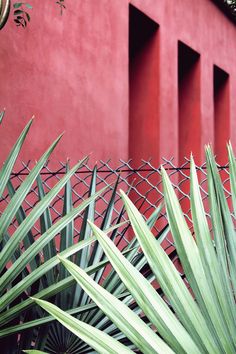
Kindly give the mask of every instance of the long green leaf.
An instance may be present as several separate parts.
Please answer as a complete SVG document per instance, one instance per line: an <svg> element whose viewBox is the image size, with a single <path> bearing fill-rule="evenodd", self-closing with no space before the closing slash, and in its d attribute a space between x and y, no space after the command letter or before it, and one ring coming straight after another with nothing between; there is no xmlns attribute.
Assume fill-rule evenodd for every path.
<svg viewBox="0 0 236 354"><path fill-rule="evenodd" d="M81 227L80 238L82 239L86 239L90 237L91 235L91 230L89 225L87 221L90 220L94 220L95 210L95 201L89 205L86 209L83 218L82 226ZM85 294L83 290L79 285L80 284L76 283L74 294L73 306L82 305L86 304L87 298L87 294ZM78 253L75 259L75 263L79 265L83 269L87 267L89 263L91 251L91 249L89 248L83 250L79 255ZM97 168L96 164L95 166L92 173L91 180L89 188L88 197L92 196L96 191Z"/></svg>
<svg viewBox="0 0 236 354"><path fill-rule="evenodd" d="M92 225L93 230L104 250L108 258L127 288L129 290L140 307L149 319L158 329L161 335L172 348L176 352L180 353L189 352L200 353L198 348L189 335L163 300L156 292L150 283L139 273L137 269L130 264L120 253L119 251L106 235L94 225ZM156 241L151 234L151 236L155 244ZM130 219L131 223L133 221L131 217Z"/></svg>
<svg viewBox="0 0 236 354"><path fill-rule="evenodd" d="M217 204L220 215L220 219L223 233L227 247L226 254L228 266L229 268L231 281L234 289L234 293L236 293L236 234L233 222L226 199L220 177L214 157L209 147L206 150L206 156L209 168L209 173L211 174L212 180L217 198ZM221 242L218 237L216 242L220 243ZM231 166L231 174L233 173ZM230 159L231 164L233 159Z"/></svg>
<svg viewBox="0 0 236 354"><path fill-rule="evenodd" d="M209 352L215 351L217 354L217 346L214 341L202 315L193 299L182 280L177 270L167 255L159 244L155 242L153 235L147 227L141 215L137 209L124 193L125 192L121 192L122 198L125 204L132 226L150 266L156 278L165 294L170 301L176 313L195 342L203 351L207 348Z"/></svg>
<svg viewBox="0 0 236 354"><path fill-rule="evenodd" d="M222 287L227 289L228 294L231 294L231 281L229 273L228 260L228 254L224 234L224 230L221 210L219 204L219 200L218 195L216 191L215 184L213 176L212 164L211 162L212 156L209 150L209 146L206 149L207 172L208 192L209 196L211 220L214 237L214 241L216 249L218 262L220 267L220 274L222 281ZM234 297L231 295L227 300L231 302L231 303L234 308L235 301ZM232 314L235 319L235 311L232 311Z"/></svg>
<svg viewBox="0 0 236 354"><path fill-rule="evenodd" d="M229 143L227 147L228 151L229 164L229 168L230 174L229 172L230 179L230 183L232 195L232 201L234 209L234 214L236 217L236 167L235 158L232 147L231 143Z"/></svg>
<svg viewBox="0 0 236 354"><path fill-rule="evenodd" d="M22 183L1 216L0 221L0 242L12 220L22 203L25 198L31 187L41 170L51 154L60 140L63 135L60 135L43 155L24 181ZM0 181L3 178L0 173ZM4 177L6 174L4 170ZM5 182L7 183L8 178Z"/></svg>
<svg viewBox="0 0 236 354"><path fill-rule="evenodd" d="M224 326L228 327L228 333L231 333L229 341L235 337L236 329L234 321L234 316L232 312L232 309L234 305L231 300L232 298L232 292L229 285L222 287L222 280L225 284L227 280L222 279L222 274L220 264L217 259L217 257L212 240L205 213L200 193L196 169L192 156L191 159L191 191L190 195L191 207L194 229L198 246L199 252L207 279L209 285L211 289L211 295L218 312L224 322Z"/></svg>
<svg viewBox="0 0 236 354"><path fill-rule="evenodd" d="M21 332L31 328L35 328L42 325L49 323L50 323L56 320L53 316L47 316L41 318L13 326L2 329L0 329L0 338L3 338L12 334L17 333L21 333ZM67 310L66 312L71 315L78 315L84 313L92 311L90 310L98 309L97 305L93 302L92 303ZM131 298L129 291L124 293L117 296L118 299Z"/></svg>
<svg viewBox="0 0 236 354"><path fill-rule="evenodd" d="M73 236L74 228L73 221L67 225L61 232L60 247L60 252L64 251L64 250L73 245L73 241L74 235ZM70 181L69 179L65 186L64 197L63 196L64 201L63 206L63 210L62 215L64 216L69 213L73 209L72 194L72 190ZM64 269L60 274L61 277L65 277L67 273L63 274L63 272L66 270ZM66 172L70 171L69 170L69 166L67 164L66 168ZM93 201L95 200L91 199L91 203L95 202Z"/></svg>
<svg viewBox="0 0 236 354"><path fill-rule="evenodd" d="M8 269L0 279L0 290L4 289L7 285L10 282L14 279L18 272L24 268L33 256L39 252L57 233L77 216L80 212L84 210L90 202L104 191L108 187L105 187L91 197L82 202L79 206L74 209L51 227L46 233L36 240L34 244L25 251L21 257L17 259L17 260L12 267ZM18 293L20 288L18 283L16 286L17 291L14 291L12 288L0 298L0 308L4 307L10 301L12 301L13 297ZM37 277L37 273L33 276Z"/></svg>
<svg viewBox="0 0 236 354"><path fill-rule="evenodd" d="M166 204L168 218L175 243L176 248L187 278L189 282L209 328L212 332L212 338L217 342L221 349L229 352L233 350L232 342L229 339L227 331L223 324L211 295L211 291L205 274L202 262L200 257L198 248L193 238L185 220L176 195L167 174L162 167L162 173L164 189L164 193Z"/></svg>
<svg viewBox="0 0 236 354"><path fill-rule="evenodd" d="M108 227L109 227L112 217L112 215L114 207L115 200L117 193L116 194L118 184L119 182L119 176L116 181L116 183L112 192L112 194L106 209L105 215L102 222L101 229L104 230ZM93 264L91 263L95 263L100 260L101 260L104 253L102 249L98 243L96 243L93 249L93 251L89 261L89 265ZM102 274L96 274L95 276L95 280L98 281L99 277Z"/></svg>
<svg viewBox="0 0 236 354"><path fill-rule="evenodd" d="M43 299L49 298L57 294L75 284L74 277L70 276L42 290L33 296L40 298L45 298ZM33 306L33 302L30 298L25 300L18 304L10 308L3 313L1 313L0 320L0 326L2 326L18 316L22 312L28 309ZM28 286L32 284L35 279L35 273L31 276L32 272L21 284L12 291L10 288L9 292L9 296L13 299L25 289L25 282L28 281ZM104 261L98 263L94 265L88 266L85 270L88 274L92 274L98 270L98 269L103 268L107 265L108 261L104 259ZM42 265L40 271L42 275L49 269L53 266L54 262L53 258L49 264L45 265L45 270ZM65 256L70 256L71 251L73 255L74 249L71 248L62 255ZM92 242L92 239L85 242ZM126 250L127 253L133 250Z"/></svg>
<svg viewBox="0 0 236 354"><path fill-rule="evenodd" d="M0 271L2 270L11 257L12 254L21 240L24 238L37 220L42 214L46 208L58 193L68 180L75 172L81 165L84 160L82 160L58 182L42 200L35 206L27 217L21 224L17 229L8 242L0 253ZM10 268L8 273L13 272L13 270L17 266L13 265L10 271ZM3 287L2 283L2 279L0 279L0 287L1 291ZM4 280L7 277L6 274L3 277ZM21 186L18 191L15 195L16 196L19 191ZM14 197L10 200L13 201ZM10 201L9 205L12 203Z"/></svg>
<svg viewBox="0 0 236 354"><path fill-rule="evenodd" d="M40 217L40 233L43 234L52 226L52 221L51 216L50 207L46 207L43 213ZM45 262L55 256L56 256L57 252L55 241L53 238L43 249L43 256L44 262ZM39 200L41 200L45 197L45 193L41 176L40 175L37 177L37 181ZM56 279L53 270L50 270L46 275L46 277L48 285L55 283Z"/></svg>
<svg viewBox="0 0 236 354"><path fill-rule="evenodd" d="M20 135L7 158L0 172L0 182L1 180L0 187L0 197L1 197L3 193L9 179L13 167L18 156L25 139L30 128L32 124L33 120L30 120ZM2 237L0 233L0 240L1 242L3 235Z"/></svg>
<svg viewBox="0 0 236 354"><path fill-rule="evenodd" d="M153 332L142 320L125 305L104 289L99 285L80 268L71 262L67 260L60 258L61 261L76 280L92 299L116 325L144 354L149 353L161 353L165 354L173 352L164 341ZM93 231L95 226L91 225L93 229ZM142 338L140 335L142 332Z"/></svg>
<svg viewBox="0 0 236 354"><path fill-rule="evenodd" d="M43 300L34 299L37 304L43 308L58 320L62 324L77 336L87 343L99 353L104 354L122 354L120 353L129 354L133 352L127 348L123 345L105 333L75 318L59 309L58 307Z"/></svg>
<svg viewBox="0 0 236 354"><path fill-rule="evenodd" d="M73 220L63 228L60 233L60 253L68 248L73 245L74 235L74 224ZM73 296L71 293L71 289L67 289L56 296L55 303L58 304L62 310L69 309L73 304ZM63 205L63 209L62 214L63 216L69 214L73 208L72 195L72 190L70 180L65 185L63 200L64 198ZM60 263L59 270L59 280L66 278L69 274L64 267ZM61 336L65 337L66 334L63 332L66 332L65 328L59 325L61 332ZM67 173L69 170L69 165L67 161L66 169ZM81 250L82 253L84 249L88 249L90 247L86 247ZM94 199L91 199L91 203L94 203Z"/></svg>
<svg viewBox="0 0 236 354"><path fill-rule="evenodd" d="M125 290L125 286L113 268L105 278L103 282L103 287L112 294L115 295L120 293ZM126 257L133 265L135 265L136 269L141 270L147 263L146 259L144 255L140 255L140 257L137 257L137 250L139 247L136 237L133 237L132 241L130 242L124 250L128 250L132 247L134 248L133 251L129 252ZM107 321L102 311L98 311L94 312L88 313L86 317L83 317L83 320L90 322L88 323L101 327L104 323L104 321ZM163 205L160 205L153 213L147 221L148 228L152 228L160 214ZM156 241L161 242L165 236L165 231L162 236L160 233L161 238ZM128 307L132 301L127 299L125 302ZM125 214L124 213L124 208L122 208L121 215ZM153 280L151 277L149 281ZM112 240L112 235L111 238Z"/></svg>
<svg viewBox="0 0 236 354"><path fill-rule="evenodd" d="M34 242L34 238L32 233L30 229L29 231L26 236L25 236L23 241L24 247L24 249L26 249L31 246ZM26 214L22 206L21 206L16 214L16 219L19 225L23 222L26 217ZM39 255L36 255L32 260L30 263L30 266L32 271L37 268L40 264L40 259ZM12 198L16 192L10 180L9 180L7 184L7 188L9 193L9 196Z"/></svg>

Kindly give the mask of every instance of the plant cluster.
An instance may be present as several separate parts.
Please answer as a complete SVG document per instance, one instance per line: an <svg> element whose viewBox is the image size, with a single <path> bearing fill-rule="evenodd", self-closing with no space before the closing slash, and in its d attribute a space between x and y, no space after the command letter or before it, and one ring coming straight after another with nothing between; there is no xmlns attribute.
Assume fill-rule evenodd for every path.
<svg viewBox="0 0 236 354"><path fill-rule="evenodd" d="M151 231L163 207L159 206L148 220L144 219L126 193L119 191L124 205L116 222L112 226L112 216L118 184L117 179L101 224L96 227L94 218L97 197L106 192L106 188L96 192L96 166L94 170L87 199L77 206L73 206L70 179L82 164L84 159L66 172L65 176L46 194L40 176L40 171L62 137L57 138L41 158L19 188L15 190L10 178L11 172L31 125L31 120L26 126L13 147L0 172L0 196L7 190L11 199L0 217L0 345L3 354L28 353L91 353L114 354L140 352L145 354L192 353L236 353L236 313L235 309L236 273L236 238L234 220L231 215L215 160L210 147L206 148L207 174L211 223L207 219L201 195L195 164L191 156L190 191L191 208L194 233L191 232L182 212L180 204L166 172L162 169L165 206L169 224L159 235L153 235ZM169 230L174 240L176 249L184 274L184 280L174 264L172 254L167 255L161 245ZM121 250L117 229L128 225L120 220L126 210L134 235L130 243ZM236 215L236 164L231 145L228 145L230 179L233 209ZM50 203L63 188L64 198L63 216L53 223L50 212ZM39 200L30 213L26 213L23 207L23 201L35 182L38 186ZM79 241L74 240L74 219L83 212ZM10 223L15 217L19 226L11 235L8 231ZM37 221L40 226L40 237L34 238L32 228ZM0 123L4 116L4 110L0 115Z"/></svg>
<svg viewBox="0 0 236 354"><path fill-rule="evenodd" d="M209 196L210 200L213 234L211 232L206 218L197 177L197 172L192 158L191 161L191 206L194 229L194 238L191 233L182 213L180 205L166 172L162 169L165 200L168 218L178 254L191 290L187 289L177 270L160 245L156 240L139 212L123 191L121 193L129 218L137 239L143 251L155 277L168 300L168 304L161 298L149 282L120 252L109 238L107 234L91 223L92 230L115 270L137 304L140 310L138 314L133 311L123 302L117 299L98 284L83 270L72 262L63 257L59 257L60 261L89 296L130 340L133 345L125 346L114 338L104 333L86 326L80 321L65 313L55 305L42 300L34 299L36 303L47 311L66 327L89 344L99 353L132 353L132 348L146 353L235 353L236 349L235 335L236 331L235 294L236 286L235 279L236 271L236 242L234 224L229 211L223 188L211 150L207 146L206 153L208 173ZM231 146L229 148L230 176L234 209L236 205L236 165ZM93 336L88 335L92 332Z"/></svg>
<svg viewBox="0 0 236 354"><path fill-rule="evenodd" d="M73 353L84 353L84 347L88 350L89 346L67 330L51 316L45 316L45 312L36 306L32 297L39 299L48 299L56 304L66 312L82 319L86 324L93 325L101 329L105 326L109 328L108 333L112 335L115 331L119 333L110 320L98 309L96 304L91 303L88 296L82 287L78 285L57 257L58 252L62 257L67 257L91 275L96 282L101 283L104 269L108 262L103 250L92 236L92 230L87 220L94 221L96 200L105 190L96 191L96 167L94 168L87 199L77 207L73 207L70 180L85 160L82 160L71 169L67 168L67 173L46 195L40 175L40 170L48 159L61 138L59 137L44 154L19 188L15 190L10 178L12 169L25 139L32 124L31 120L22 132L4 164L0 174L0 195L6 189L11 199L10 203L2 213L0 220L0 252L1 256L0 269L0 346L4 354L20 353L23 349L32 347L36 350L44 350L50 353L68 352ZM121 222L124 212L123 208L114 225L111 224L119 178L115 184L107 208L104 213L100 228L109 233L112 240L116 241L118 236L118 228L122 227L123 236L127 230L127 225ZM104 288L119 298L126 299L127 304L131 304L132 298L114 270L103 283ZM137 269L142 270L147 263L143 253L137 253L137 243L135 240L123 249L123 253ZM50 204L55 197L64 187L64 196L63 217L53 223L50 208ZM34 183L38 184L39 200L37 204L27 216L23 206L24 199ZM74 219L83 211L83 220L80 227L79 243L74 238ZM8 234L8 227L15 217L18 223L18 227L13 234ZM38 222L41 236L35 240L32 230L33 225ZM160 211L156 210L147 222L150 227L155 223ZM5 111L1 111L0 116L0 122L4 118ZM161 240L165 235L166 229L159 235ZM125 336L120 332L121 337L126 341Z"/></svg>

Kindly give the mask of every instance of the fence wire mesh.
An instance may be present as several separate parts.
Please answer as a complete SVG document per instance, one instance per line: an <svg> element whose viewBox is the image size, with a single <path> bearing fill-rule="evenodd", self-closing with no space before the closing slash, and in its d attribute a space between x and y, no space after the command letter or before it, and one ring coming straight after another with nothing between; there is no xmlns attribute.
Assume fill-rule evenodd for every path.
<svg viewBox="0 0 236 354"><path fill-rule="evenodd" d="M128 193L133 202L147 220L152 213L163 200L163 192L160 168L153 165L151 160L146 161L142 160L139 167L134 167L132 160L126 161L120 160L116 168L114 168L114 164L110 161L99 161L96 165L96 190L99 190L106 186L107 190L102 195L98 197L96 201L94 218L97 225L101 226L109 203L111 199L115 183L117 182L118 186L116 194L111 223L126 221L128 216L124 213L121 216L123 204L120 197L119 190L121 189ZM167 172L176 191L189 226L192 227L189 198L190 178L190 162L186 159L185 163L179 167L175 165L173 159L169 160L163 159L162 165ZM84 163L71 179L72 197L73 206L76 207L81 201L85 200L88 196L94 168L87 163ZM58 163L58 167L50 168L50 160L44 167L40 174L45 193L48 193L57 182L65 175L67 168L67 164L63 163ZM32 170L33 166L32 162L22 163L22 167L12 173L11 178L12 185L16 191ZM206 212L210 221L209 213L206 170L206 165L204 164L197 166L199 182ZM35 183L22 204L22 210L27 216L39 201L39 192L37 183ZM63 206L64 192L62 190L53 201L50 205L50 210L51 218L53 223L63 215ZM122 247L128 243L133 236L128 224L118 230L119 231L116 243L120 243ZM228 165L224 166L218 166L224 187L226 197L230 199L231 196L230 189ZM167 221L165 209L164 208L153 229L155 236L167 225ZM0 211L2 212L8 204L11 197L8 189L0 200ZM79 239L80 228L82 223L83 215L79 215L75 222L74 229L74 237ZM169 233L164 244L164 248L172 250L174 246L172 238ZM32 232L35 238L39 237L40 231L40 225L39 222L34 225ZM14 232L18 225L17 218L12 221L9 232L10 233Z"/></svg>

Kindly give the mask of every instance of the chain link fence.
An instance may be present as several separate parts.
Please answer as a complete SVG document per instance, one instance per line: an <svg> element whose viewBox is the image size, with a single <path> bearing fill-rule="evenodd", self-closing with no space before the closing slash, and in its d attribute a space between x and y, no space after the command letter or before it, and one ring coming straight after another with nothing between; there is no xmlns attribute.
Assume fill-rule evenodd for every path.
<svg viewBox="0 0 236 354"><path fill-rule="evenodd" d="M141 161L139 167L135 167L131 160L127 161L120 160L116 168L114 168L114 164L110 161L99 161L96 165L96 190L99 190L106 186L107 190L100 196L96 199L94 219L97 225L101 226L116 183L117 187L111 223L120 222L127 220L127 215L122 211L123 205L118 191L121 189L128 193L131 199L146 219L150 216L155 209L163 200L163 192L161 178L160 168L153 165L151 160L145 161ZM174 163L173 159L169 160L163 159L162 165L167 172L172 182L182 206L187 221L191 228L191 218L189 198L190 178L190 163L187 159L181 167L177 167ZM72 201L74 207L88 197L94 168L89 165L89 163L84 163L71 179ZM67 164L59 163L57 168L50 168L50 160L42 170L40 175L45 193L48 193L51 189L65 174L68 167ZM33 162L22 163L22 167L18 171L14 171L11 176L11 183L15 190L17 189L33 168ZM205 164L197 167L202 196L207 215L209 216L206 170ZM39 196L38 186L36 182L32 187L22 206L23 212L27 215L38 202ZM51 218L53 223L63 215L63 207L64 191L62 190L53 201L50 206L50 210ZM124 245L128 243L132 237L132 231L128 224L120 228L116 242ZM227 199L231 197L230 191L228 165L219 167ZM167 224L167 220L164 207L163 210L153 229L154 234L157 235ZM74 226L74 237L79 238L80 229L82 222L83 214L76 219ZM6 191L0 202L0 211L4 210L10 199L9 191ZM173 250L173 241L169 233L164 244L165 249L169 248ZM34 237L38 237L40 233L40 224L39 222L34 225L33 231ZM18 226L16 218L12 223L10 233Z"/></svg>

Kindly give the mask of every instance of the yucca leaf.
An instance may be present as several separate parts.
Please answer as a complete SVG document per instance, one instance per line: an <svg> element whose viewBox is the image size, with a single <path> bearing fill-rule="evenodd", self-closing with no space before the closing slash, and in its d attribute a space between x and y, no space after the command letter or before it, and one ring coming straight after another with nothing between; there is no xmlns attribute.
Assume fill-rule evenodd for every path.
<svg viewBox="0 0 236 354"><path fill-rule="evenodd" d="M214 180L212 174L211 162L212 156L209 150L209 146L206 149L207 173L208 190L210 206L211 222L213 230L214 237L214 241L216 249L218 261L219 262L222 276L223 287L226 287L226 289L231 289L231 283L228 268L228 254L224 234L224 230L221 211L219 205L219 200L218 196L216 192ZM234 304L235 301L233 297L230 301Z"/></svg>
<svg viewBox="0 0 236 354"><path fill-rule="evenodd" d="M65 184L68 180L81 165L83 161L82 160L58 182L42 200L35 206L27 217L19 226L1 252L0 253L0 271L1 271L10 258L19 243L25 236L32 227L37 220L42 214L45 209ZM0 292L3 288L2 281L0 278ZM16 196L20 189L20 187L15 195ZM12 270L9 269L9 273L10 272L14 271ZM7 276L4 274L3 279ZM12 201L14 200L14 196L11 200ZM14 265L11 267L14 269ZM12 203L10 201L9 205ZM3 216L6 213L4 212Z"/></svg>
<svg viewBox="0 0 236 354"><path fill-rule="evenodd" d="M55 256L43 264L19 282L0 298L0 308L3 307L7 306L7 304L12 302L16 297L33 283L39 279L46 273L54 267L59 263L57 256ZM82 241L77 244L74 245L67 250L66 250L61 254L63 255L70 256L87 246L91 243L94 242L94 237L93 239L91 238L90 240Z"/></svg>
<svg viewBox="0 0 236 354"><path fill-rule="evenodd" d="M232 196L232 201L234 209L234 214L236 217L236 169L235 158L232 147L232 146L230 142L227 146L228 151L229 167L230 184Z"/></svg>
<svg viewBox="0 0 236 354"><path fill-rule="evenodd" d="M105 214L102 222L101 229L104 230L110 226L113 210L115 201L117 188L119 181L119 176L116 181L116 183L112 192L112 194L107 206ZM91 263L95 263L100 260L101 260L101 258L104 253L102 249L99 245L98 243L95 243L89 262L89 265L93 264ZM98 279L100 274L94 276L96 281Z"/></svg>
<svg viewBox="0 0 236 354"><path fill-rule="evenodd" d="M149 353L173 353L173 351L167 346L163 340L159 337L130 309L99 285L80 268L66 259L60 258L61 261L71 274L92 299L116 325L144 354ZM94 232L94 227L91 223L91 226ZM142 337L140 337L140 333L142 333Z"/></svg>
<svg viewBox="0 0 236 354"><path fill-rule="evenodd" d="M34 243L34 238L32 233L30 229L29 231L23 240L24 248L25 249L26 249L31 245ZM26 214L22 206L21 205L17 213L16 214L16 219L18 223L18 225L20 225L26 217ZM32 270L36 269L40 264L40 259L39 255L36 255L32 260L30 263L31 269ZM9 193L9 196L12 198L14 196L15 192L15 190L11 182L11 180L9 180L7 184L7 188Z"/></svg>
<svg viewBox="0 0 236 354"><path fill-rule="evenodd" d="M225 284L225 279L222 279L222 274L219 261L218 261L211 236L206 217L200 193L196 169L192 156L191 159L191 191L190 195L191 207L194 229L200 255L209 286L210 286L212 298L217 309L221 315L221 320L224 321L224 326L228 326L228 330L231 335L233 339L236 332L236 328L232 311L232 302L229 300L232 299L232 292L229 287L222 287L222 280Z"/></svg>
<svg viewBox="0 0 236 354"><path fill-rule="evenodd" d="M46 207L44 211L40 217L40 228L41 234L43 234L52 226L52 222L50 210L50 207ZM53 238L43 249L43 256L44 262L45 262L55 256L56 256L57 252L55 242ZM45 193L41 176L40 175L37 177L37 181L39 200L41 200L45 197ZM48 285L55 283L55 278L53 270L49 270L51 271L47 272L46 277Z"/></svg>
<svg viewBox="0 0 236 354"><path fill-rule="evenodd" d="M38 175L46 162L58 143L62 136L61 134L54 142L47 151L43 155L35 166L31 171L25 180L24 180L6 208L0 218L0 241L5 233L13 218L16 214L18 210ZM2 177L0 172L0 180L4 179L5 177ZM4 170L4 176L7 175Z"/></svg>
<svg viewBox="0 0 236 354"><path fill-rule="evenodd" d="M111 197L106 208L106 211L102 221L101 227L102 229L106 229L110 226L114 205L116 196L116 192L119 181L119 177L118 177L115 184L114 188L113 188ZM104 254L103 250L102 249L98 243L96 242L93 247L92 252L88 260L88 265L96 264L98 262L102 260L103 260ZM100 317L98 316L102 314L103 319L105 315L98 311L96 314L93 312L86 314L86 317L81 317L82 320L90 323L94 323ZM82 296L81 296L79 304L82 305L86 304L88 300L88 296L87 296L86 292L82 292ZM99 283L100 279L101 279L103 270L102 269L93 275L93 279ZM88 225L90 228L89 224Z"/></svg>
<svg viewBox="0 0 236 354"><path fill-rule="evenodd" d="M3 166L0 172L0 182L1 180L0 189L0 197L1 197L3 193L8 181L10 177L11 172L23 144L29 130L32 124L33 120L30 120L20 135L18 139L12 149L10 153L5 161ZM0 232L0 242L2 239L2 235Z"/></svg>
<svg viewBox="0 0 236 354"><path fill-rule="evenodd" d="M21 332L31 328L35 328L42 325L53 322L56 320L53 316L48 316L37 319L14 326L8 327L4 329L0 329L0 338L2 338L10 335L16 333L21 333ZM95 309L98 309L97 305L93 302L86 305L73 308L69 310L66 310L67 313L71 315L77 315L85 313ZM131 298L129 291L124 293L119 295L116 297L121 300L128 297ZM33 300L32 303L34 304Z"/></svg>
<svg viewBox="0 0 236 354"><path fill-rule="evenodd" d="M54 305L47 302L43 300L34 299L37 304L39 305L52 315L62 324L81 339L86 342L99 353L104 354L109 354L132 353L132 351L127 348L123 345L105 333L79 320L64 312Z"/></svg>
<svg viewBox="0 0 236 354"><path fill-rule="evenodd" d="M140 253L138 258L137 255L137 251L139 247L138 240L134 236L130 243L125 247L123 251L133 248L133 250L127 254L126 258L131 262L131 264L135 265L136 269L140 271L147 263L147 261L144 255ZM104 280L103 285L110 293L114 294L119 293L125 289L124 285L117 274L113 268ZM156 208L154 212L146 222L147 226L151 229L154 225L156 220L159 216L163 205L159 206L161 207ZM169 226L167 225L158 235L157 242L161 243L164 239L169 231Z"/></svg>
<svg viewBox="0 0 236 354"><path fill-rule="evenodd" d="M209 328L212 332L212 336L222 350L231 351L233 350L232 340L229 340L228 332L220 318L219 313L212 297L211 292L204 270L202 262L200 257L198 248L193 238L185 220L176 195L167 175L163 168L162 171L164 189L164 193L166 204L168 218L177 251L187 278L189 282Z"/></svg>
<svg viewBox="0 0 236 354"><path fill-rule="evenodd" d="M234 183L236 182L236 167L235 156L234 156L231 144L229 144L228 147L229 162L230 178L230 182L232 194L232 200L234 208L236 207L236 187ZM229 248L230 246L229 254L230 258L231 270L231 275L234 288L234 292L236 292L236 279L234 278L236 275L236 260L232 257L236 257L236 242L235 240L236 236L231 227L231 233L228 237L230 238ZM227 201L226 203L224 202L227 206ZM229 226L232 226L232 222L231 225Z"/></svg>
<svg viewBox="0 0 236 354"><path fill-rule="evenodd" d="M224 237L227 245L226 256L227 259L225 260L228 264L229 269L230 273L230 278L234 289L234 293L236 293L236 235L233 222L224 192L224 191L214 157L209 147L206 150L206 156L209 168L212 178L212 183L213 183L217 199L218 213L220 213L220 220ZM219 236L216 240L219 244L222 243L222 240L219 240ZM233 156L230 160L231 164L233 161ZM231 169L232 172L232 166Z"/></svg>
<svg viewBox="0 0 236 354"><path fill-rule="evenodd" d="M155 242L153 235L147 227L141 215L133 204L123 192L121 192L132 226L150 266L156 276L157 280L160 284L162 289L166 295L181 321L197 345L204 351L206 347L210 351L215 350L215 354L218 352L217 345L211 337L212 337L202 315L192 297L187 289L175 267L159 244ZM169 215L168 221L171 227L172 221Z"/></svg>
<svg viewBox="0 0 236 354"><path fill-rule="evenodd" d="M60 247L60 252L64 251L65 250L69 247L73 245L73 241L74 235L73 236L74 228L73 221L67 225L61 232ZM72 190L70 181L69 179L65 186L64 194L63 198L64 200L63 207L62 216L64 216L69 213L73 209L72 196ZM64 274L62 273L66 270L64 269L60 274L61 277L65 277L66 273ZM66 173L67 171L68 173L69 169L68 163L66 166ZM91 203L93 203L95 199L91 199Z"/></svg>
<svg viewBox="0 0 236 354"><path fill-rule="evenodd" d="M89 238L91 234L91 230L89 225L88 224L88 219L94 220L95 208L95 199L86 209L84 213L83 220L81 228L80 236L80 240ZM78 305L82 305L86 304L87 296L78 284L76 283L74 291L74 294L73 307ZM79 254L75 257L75 263L79 265L84 269L88 264L89 262L90 248L86 248L88 249L85 249ZM93 196L96 191L97 166L95 164L95 166L92 173L91 180L88 193L88 197Z"/></svg>
<svg viewBox="0 0 236 354"><path fill-rule="evenodd" d="M66 227L61 230L60 235L60 252L62 252L72 245L73 245L74 233L74 224L73 219ZM74 300L73 292L72 288L69 288L60 293L55 296L54 304L59 306L63 310L70 308L73 304L73 298ZM64 190L63 201L63 208L62 215L66 215L73 209L72 194L70 179L65 186ZM60 340L61 347L64 347L68 345L68 341L71 336L71 334L65 327L60 325L59 323L56 323L51 326L51 331L53 330L56 334ZM65 268L60 264L59 267L59 280L66 278L69 274ZM69 163L67 160L66 167L66 172L70 171L69 170ZM45 335L44 331L42 331L41 337L44 337ZM91 203L95 202L91 199ZM39 338L39 342L41 342L41 338ZM81 251L83 252L84 247ZM86 250L89 246L85 248Z"/></svg>
<svg viewBox="0 0 236 354"><path fill-rule="evenodd" d="M75 283L74 277L70 276L42 290L33 296L40 298L45 298L43 299L49 298L57 294L71 286ZM1 313L0 320L0 326L4 325L16 317L23 311L30 308L33 304L33 301L31 299L27 299L16 305L10 308L3 313ZM92 274L98 270L98 269L102 268L108 264L108 259L98 263L94 265L88 266L85 270L88 274ZM17 287L17 292L20 293L25 287L24 285L27 279L28 285L30 285L34 279L34 277L37 275L33 274L30 279L30 276L21 283L22 289ZM43 275L49 268L50 270L53 265L55 260L53 259L43 270L43 265L41 266L40 271ZM71 248L68 252L63 253L63 256L69 256L76 250ZM15 298L16 292L16 288L10 293L11 289L10 288L9 292L11 296ZM91 240L83 241L86 243L93 242L92 238ZM74 247L79 247L82 245L74 245ZM131 250L127 250L128 253Z"/></svg>
<svg viewBox="0 0 236 354"><path fill-rule="evenodd" d="M73 220L63 228L60 233L60 253L73 245L74 233L74 225ZM67 289L56 296L55 304L60 305L60 308L64 310L65 309L70 308L73 303L73 298L75 297L71 293L71 289ZM73 208L72 195L72 190L70 180L65 185L63 200L64 198L63 204L63 208L62 215L64 216L70 213ZM69 274L64 267L60 263L59 270L59 280L66 278ZM62 331L61 336L65 336L64 330L66 330L61 326L59 326ZM69 166L67 162L66 168L66 172L70 171L69 170ZM94 199L91 197L91 203L94 203ZM83 248L81 252L85 249ZM84 248L86 249L89 247Z"/></svg>
<svg viewBox="0 0 236 354"><path fill-rule="evenodd" d="M191 338L163 300L156 292L152 286L138 271L135 267L134 267L123 257L115 246L102 231L98 229L95 225L91 225L92 228L95 234L103 248L108 258L127 288L129 290L140 307L149 319L158 329L160 334L175 352L181 353L188 352L200 353L200 352L197 346L191 339ZM152 235L151 236L154 242L156 241ZM131 224L133 220L130 218Z"/></svg>
<svg viewBox="0 0 236 354"><path fill-rule="evenodd" d="M49 229L46 233L36 240L34 244L26 250L22 256L18 258L16 262L12 266L12 267L8 269L0 279L0 290L5 289L7 285L14 279L18 272L22 270L27 264L34 255L38 253L55 235L81 212L90 202L92 200L102 193L107 187L105 187L91 197L82 202L79 206L75 208L69 213L62 218ZM0 298L0 308L6 306L6 298L7 301L12 300L12 295L16 296L17 291L12 290L12 287L9 291ZM17 288L19 292L19 284L17 284ZM37 272L34 276L37 277ZM11 296L8 294L12 294Z"/></svg>
<svg viewBox="0 0 236 354"><path fill-rule="evenodd" d="M83 221L82 223L80 236L82 240L83 239L89 238L91 234L91 230L89 225L87 221L90 220L94 220L95 208L95 200L93 204L92 202L86 209L83 217ZM92 196L96 191L97 166L95 164L95 166L92 173L91 180L88 193L88 197ZM88 265L88 254L89 254L88 250L84 250L76 261L76 262L80 267L85 268L86 265Z"/></svg>
<svg viewBox="0 0 236 354"><path fill-rule="evenodd" d="M121 293L125 290L125 286L120 279L120 278L113 268L106 276L103 282L103 287L112 294L116 295ZM137 249L139 248L137 239L134 237L124 250L129 250L132 246L134 249L125 256L133 265L135 264L136 269L141 270L147 263L146 259L144 255L140 255L140 258L136 257L137 255ZM96 313L88 313L86 317L82 318L95 326L100 328L107 320L102 311L96 311ZM160 205L153 213L147 221L148 227L152 228L160 214L163 205ZM124 302L128 307L132 301L132 298L128 299L128 297ZM156 242L161 242L165 236L164 232L162 236L160 233L161 238ZM125 212L123 207L119 216ZM151 277L149 281L153 280Z"/></svg>
<svg viewBox="0 0 236 354"><path fill-rule="evenodd" d="M105 214L103 220L102 219L101 229L103 230L107 229L110 225L112 217L116 195L117 188L119 181L119 175L113 188L111 197L106 208ZM89 265L94 264L99 261L103 260L104 254L104 252L100 245L96 242L92 251L92 253L89 260ZM93 275L93 279L97 282L99 283L100 279L101 279L103 270L99 271ZM85 304L88 299L87 295L88 294L84 293L82 299L81 304ZM92 312L89 316L90 318L94 316ZM83 320L85 320L84 317Z"/></svg>
<svg viewBox="0 0 236 354"><path fill-rule="evenodd" d="M163 202L159 202L161 203L156 207L155 208L151 215L149 217L147 221L147 224L151 230L153 228L157 220L160 218L161 212L164 206L164 203Z"/></svg>

